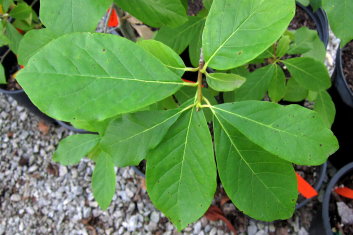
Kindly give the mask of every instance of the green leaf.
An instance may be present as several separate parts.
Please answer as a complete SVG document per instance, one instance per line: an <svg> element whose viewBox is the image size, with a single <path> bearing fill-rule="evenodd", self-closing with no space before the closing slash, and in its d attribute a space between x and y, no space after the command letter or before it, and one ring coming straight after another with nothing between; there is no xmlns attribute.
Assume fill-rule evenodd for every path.
<svg viewBox="0 0 353 235"><path fill-rule="evenodd" d="M291 40L289 36L282 36L280 40L278 41L276 54L278 58L280 58L286 54L290 47L290 44Z"/></svg>
<svg viewBox="0 0 353 235"><path fill-rule="evenodd" d="M324 62L326 55L326 50L325 46L321 40L316 30L310 30L309 28L305 27L301 27L300 29L293 31L294 35L294 39L292 44L290 45L290 49L288 50L288 54L294 54L292 55L301 54L305 57L311 57L318 60L322 62Z"/></svg>
<svg viewBox="0 0 353 235"><path fill-rule="evenodd" d="M24 2L18 4L10 11L9 15L14 18L17 19L22 20L26 20L30 23L32 20L32 9L29 5Z"/></svg>
<svg viewBox="0 0 353 235"><path fill-rule="evenodd" d="M5 13L6 12L9 10L10 6L14 4L14 1L12 0L3 0L2 2L2 6Z"/></svg>
<svg viewBox="0 0 353 235"><path fill-rule="evenodd" d="M71 122L72 125L76 128L93 132L95 132L99 133L100 136L104 135L105 131L106 131L107 127L111 120L115 118L115 117L113 118L109 118L102 121L86 121L76 120Z"/></svg>
<svg viewBox="0 0 353 235"><path fill-rule="evenodd" d="M290 46L290 49L288 50L288 54L294 54L292 55L298 54L302 54L309 51L312 47L312 44L315 38L315 35L317 35L317 31L315 30L310 30L310 29L306 27L302 27L292 32L294 36L294 38L293 42Z"/></svg>
<svg viewBox="0 0 353 235"><path fill-rule="evenodd" d="M188 10L188 0L181 0L181 2L184 7L187 12Z"/></svg>
<svg viewBox="0 0 353 235"><path fill-rule="evenodd" d="M212 108L218 117L222 118L248 138L248 139L261 147L267 151L287 161L300 165L318 165L324 163L330 155L334 153L338 148L338 144L337 140L331 131L324 126L320 116L315 112L297 105L282 106L271 102L253 101L245 101L236 103L219 105Z"/></svg>
<svg viewBox="0 0 353 235"><path fill-rule="evenodd" d="M187 21L186 11L182 3L178 0L157 0L159 1L151 0L146 0L142 1L138 0L115 0L116 4L124 10L128 12L135 17L144 22L144 23L153 27L158 27L165 26L176 27L181 25Z"/></svg>
<svg viewBox="0 0 353 235"><path fill-rule="evenodd" d="M26 32L33 29L34 27L35 26L30 23L29 23L25 20L16 20L13 22L13 26L17 29L19 29L25 32Z"/></svg>
<svg viewBox="0 0 353 235"><path fill-rule="evenodd" d="M6 25L6 30L5 34L9 40L9 46L12 51L12 53L13 51L16 55L18 50L19 44L23 37L16 29L12 24L8 23Z"/></svg>
<svg viewBox="0 0 353 235"><path fill-rule="evenodd" d="M324 90L328 89L331 85L331 80L328 72L326 67L323 63L316 60L312 58L302 57L295 58L289 59L282 61L286 66L291 74L292 78L294 78L300 85L309 90L318 91Z"/></svg>
<svg viewBox="0 0 353 235"><path fill-rule="evenodd" d="M286 78L284 73L282 69L279 65L275 64L275 71L269 87L268 89L268 93L270 98L272 101L277 103L279 101L284 97L286 90Z"/></svg>
<svg viewBox="0 0 353 235"><path fill-rule="evenodd" d="M49 115L57 119L66 121L85 120L94 120L101 121L119 114L133 112L172 95L184 85L181 79L168 69L153 56L134 43L126 39L112 35L91 33L74 33L65 35L53 41L43 48L31 58L27 66L17 75L17 79L36 106Z"/></svg>
<svg viewBox="0 0 353 235"><path fill-rule="evenodd" d="M134 165L138 165L146 156L149 150L154 149L161 141L169 129L178 118L184 110L172 110L168 111L148 111L132 114L128 114L111 121L100 144L101 148L112 157L113 162L116 166L123 167Z"/></svg>
<svg viewBox="0 0 353 235"><path fill-rule="evenodd" d="M293 78L292 78L288 80L285 93L284 99L285 101L294 102L299 102L304 100L308 95L308 90L299 85Z"/></svg>
<svg viewBox="0 0 353 235"><path fill-rule="evenodd" d="M307 6L310 4L310 0L298 0L296 1L302 4L302 5Z"/></svg>
<svg viewBox="0 0 353 235"><path fill-rule="evenodd" d="M334 121L336 112L335 105L327 91L323 91L319 92L316 100L315 101L314 111L318 112L325 124L330 129Z"/></svg>
<svg viewBox="0 0 353 235"><path fill-rule="evenodd" d="M219 175L223 186L227 194L239 210L257 220L270 221L282 219L287 219L292 216L295 209L295 205L298 194L296 177L291 163L285 161L272 154L268 153L257 145L253 143L243 135L226 120L216 114L214 122L215 140L215 150Z"/></svg>
<svg viewBox="0 0 353 235"><path fill-rule="evenodd" d="M158 102L149 106L149 110L164 110L175 109L179 107L178 103L176 101L173 96L172 96L165 98L165 99Z"/></svg>
<svg viewBox="0 0 353 235"><path fill-rule="evenodd" d="M163 27L156 33L155 40L162 42L170 47L174 50L179 54L181 54L195 38L198 34L198 33L202 28L204 24L205 20L202 18L189 16L188 21L178 27Z"/></svg>
<svg viewBox="0 0 353 235"><path fill-rule="evenodd" d="M341 39L341 47L343 48L347 43L353 39L353 31L348 26L352 24L353 18L353 1L349 0L323 0L322 3L323 7L327 14L330 23L330 27L336 36Z"/></svg>
<svg viewBox="0 0 353 235"><path fill-rule="evenodd" d="M8 45L9 44L9 40L5 34L4 25L8 24L7 23L7 21L2 21L4 20L0 19L0 46Z"/></svg>
<svg viewBox="0 0 353 235"><path fill-rule="evenodd" d="M246 81L240 88L235 91L235 97L234 97L236 101L251 100L259 100L263 99L270 85L271 81L274 76L276 70L275 69L276 67L271 64L264 67L256 70L246 77Z"/></svg>
<svg viewBox="0 0 353 235"><path fill-rule="evenodd" d="M51 31L50 30L45 28L45 29L36 30L32 30L26 33L21 41L19 45L18 54L18 60L19 64L23 65L27 64L29 59L35 54L43 47L52 41L57 38L56 34Z"/></svg>
<svg viewBox="0 0 353 235"><path fill-rule="evenodd" d="M65 165L74 165L80 162L80 160L84 157L96 146L100 139L99 135L85 134L79 134L75 135L69 136L64 139L60 141L59 145L53 156L53 160L56 162L60 162L60 164Z"/></svg>
<svg viewBox="0 0 353 235"><path fill-rule="evenodd" d="M43 24L50 30L59 35L71 32L94 32L99 22L104 15L111 4L113 0L54 0L40 0L40 18Z"/></svg>
<svg viewBox="0 0 353 235"><path fill-rule="evenodd" d="M256 0L219 0L214 2L207 18L203 36L203 46L206 65L218 70L225 70L237 67L246 63L254 59L263 52L281 36L287 28L295 13L295 0L289 0L285 1L281 0L262 1Z"/></svg>
<svg viewBox="0 0 353 235"><path fill-rule="evenodd" d="M3 65L0 63L0 84L6 84L7 83L4 69Z"/></svg>
<svg viewBox="0 0 353 235"><path fill-rule="evenodd" d="M207 74L207 82L210 87L215 90L220 91L232 91L240 87L245 83L246 79L243 77L236 74L216 73L209 73L211 74Z"/></svg>
<svg viewBox="0 0 353 235"><path fill-rule="evenodd" d="M152 40L142 40L137 43L137 45L141 46L142 48L150 53L164 64L164 65L178 76L180 77L184 74L185 70L185 65L183 61L178 54L169 47L162 43L158 41Z"/></svg>
<svg viewBox="0 0 353 235"><path fill-rule="evenodd" d="M322 0L310 0L311 5L314 11L314 12L318 10L321 6L322 4Z"/></svg>
<svg viewBox="0 0 353 235"><path fill-rule="evenodd" d="M92 186L93 194L95 199L98 203L102 210L106 210L109 206L111 202L115 192L116 184L116 176L113 163L109 155L102 151L99 155L95 158L96 164L92 177Z"/></svg>
<svg viewBox="0 0 353 235"><path fill-rule="evenodd" d="M197 112L195 107L194 109L184 113L169 130L161 143L157 148L150 152L147 158L146 180L148 193L154 205L166 215L176 226L180 230L184 228L191 223L202 217L209 207L213 199L216 188L216 177L217 177L211 136L204 115L202 111Z"/></svg>
<svg viewBox="0 0 353 235"><path fill-rule="evenodd" d="M202 45L202 37L204 26L205 20L201 20L197 27L195 28L193 33L194 37L190 42L189 45L189 55L191 63L194 67L198 67L199 65L200 58Z"/></svg>
<svg viewBox="0 0 353 235"><path fill-rule="evenodd" d="M210 9L213 2L213 0L203 0L203 4L204 6L207 10L211 10Z"/></svg>
<svg viewBox="0 0 353 235"><path fill-rule="evenodd" d="M326 49L324 44L321 40L317 34L316 33L314 41L312 42L312 46L311 50L307 52L302 54L303 57L309 57L317 60L323 63L325 62L326 56Z"/></svg>

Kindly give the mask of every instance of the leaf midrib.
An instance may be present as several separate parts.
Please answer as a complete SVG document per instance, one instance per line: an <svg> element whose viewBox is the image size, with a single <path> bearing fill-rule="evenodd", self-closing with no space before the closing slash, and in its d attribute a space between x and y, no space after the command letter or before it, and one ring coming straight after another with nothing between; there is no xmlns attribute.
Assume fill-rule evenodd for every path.
<svg viewBox="0 0 353 235"><path fill-rule="evenodd" d="M185 86L185 85L182 81L180 82L159 81L153 80L144 80L131 78L127 78L121 77L122 78L107 76L99 76L101 75L96 76L90 75L74 74L56 73L42 72L39 74L44 75L53 75L57 76L76 77L81 77L93 79L109 79L113 80L130 81L145 83L168 84L166 85L180 85ZM39 73L35 72L27 72L24 74L33 74L37 75Z"/></svg>
<svg viewBox="0 0 353 235"><path fill-rule="evenodd" d="M226 129L219 118L218 117L216 113L214 114L218 121L222 127L222 128L226 134L232 145L239 155L245 164L246 164L253 174L254 177L258 179L258 181L262 183L263 185L280 203L281 204L286 208L286 207L283 203L277 196L277 195L273 193L270 189L272 187L268 187L258 176L259 173L256 173L250 165L246 160L245 158L235 144L231 138L229 133L228 133Z"/></svg>
<svg viewBox="0 0 353 235"><path fill-rule="evenodd" d="M307 72L299 67L296 66L289 62L287 61L289 60L286 60L282 62L284 62L284 63L289 65L296 69L312 78L316 81L322 81L317 79L316 78L316 77L311 75L311 74Z"/></svg>
<svg viewBox="0 0 353 235"><path fill-rule="evenodd" d="M208 61L206 61L206 63L205 67L208 67L208 63L209 65L213 59L216 55L225 45L239 30L244 24L246 24L249 19L253 17L253 16L257 11L257 7L243 22L239 24L239 25L235 30L234 32L230 34L230 35L216 50L210 57ZM260 7L259 5L258 7Z"/></svg>
<svg viewBox="0 0 353 235"><path fill-rule="evenodd" d="M126 138L122 139L115 143L108 145L110 146L118 144L129 140L137 136L145 133L152 130L153 129L159 126L173 118L178 115L186 111L188 109L184 109L180 111L164 120L163 121L156 124L155 125L140 132Z"/></svg>
<svg viewBox="0 0 353 235"><path fill-rule="evenodd" d="M212 106L212 109L216 109L229 114L237 117L254 123L258 125L263 126L267 128L275 130L275 131L284 133L289 135L292 136L299 138L300 137L306 138L311 140L311 139L305 136L299 136L293 133L289 132L286 131L281 129L275 128L273 126L264 124L264 123L259 122L253 119L251 119L247 117L234 113L231 112L217 107L216 106Z"/></svg>

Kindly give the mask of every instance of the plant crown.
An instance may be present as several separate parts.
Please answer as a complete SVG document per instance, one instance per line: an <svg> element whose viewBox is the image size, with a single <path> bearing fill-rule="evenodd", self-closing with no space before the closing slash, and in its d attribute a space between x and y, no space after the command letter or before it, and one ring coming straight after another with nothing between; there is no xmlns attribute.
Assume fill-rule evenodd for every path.
<svg viewBox="0 0 353 235"><path fill-rule="evenodd" d="M180 229L197 220L207 211L213 199L217 185L217 171L225 191L237 208L255 219L270 221L289 218L293 213L298 195L296 177L292 164L307 165L320 165L338 148L337 140L329 128L332 123L332 113L324 114L330 82L327 71L318 57L323 46L317 43L317 35L305 28L292 32L286 30L295 13L295 0L216 0L203 2L206 8L196 16L186 16L187 1L173 0L162 0L158 1L116 0L116 5L152 27L161 27L154 40L141 40L135 43L115 35L93 33L100 18L112 4L112 0L41 0L40 17L46 28L29 32L21 42L19 58L25 67L17 76L18 81L35 105L48 115L99 134L84 134L70 136L62 140L53 159L65 165L76 164L86 155L96 163L92 178L93 193L101 208L107 209L115 192L116 176L114 168L136 165L146 159L146 181L148 193L154 205L160 210ZM291 101L302 100L310 96L316 102L315 111L296 105L281 105L276 102L283 99ZM186 67L179 54L188 47L193 67ZM245 71L244 65L255 64L265 60L267 64L251 73ZM186 82L181 79L185 72L193 72L198 79L195 83ZM286 59L282 56L299 54L304 56ZM291 77L287 83L284 68L289 70ZM261 101L267 92L271 102ZM307 44L303 38L311 38ZM219 102L224 94L224 102Z"/></svg>

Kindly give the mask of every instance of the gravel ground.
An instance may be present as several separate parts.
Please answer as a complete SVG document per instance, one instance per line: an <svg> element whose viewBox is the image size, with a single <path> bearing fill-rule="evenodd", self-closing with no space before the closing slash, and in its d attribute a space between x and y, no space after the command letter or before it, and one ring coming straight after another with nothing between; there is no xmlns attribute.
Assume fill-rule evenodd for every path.
<svg viewBox="0 0 353 235"><path fill-rule="evenodd" d="M93 198L90 186L93 164L88 160L83 160L80 164L70 167L61 166L51 161L51 157L59 140L72 133L52 125L47 125L16 103L13 99L0 94L0 230L0 234L127 234L209 234L213 235L230 234L223 222L211 222L204 218L187 228L181 233L177 232L173 226L161 213L156 210L149 200L144 188L144 181L130 168L117 169L117 187L113 202L107 211L101 211ZM288 230L276 228L273 223L263 223L250 220L246 233L250 235L281 234L288 234ZM300 209L289 222L296 234L308 234L302 223L303 214ZM335 54L339 41L331 35L330 44L328 48L327 63L332 74Z"/></svg>

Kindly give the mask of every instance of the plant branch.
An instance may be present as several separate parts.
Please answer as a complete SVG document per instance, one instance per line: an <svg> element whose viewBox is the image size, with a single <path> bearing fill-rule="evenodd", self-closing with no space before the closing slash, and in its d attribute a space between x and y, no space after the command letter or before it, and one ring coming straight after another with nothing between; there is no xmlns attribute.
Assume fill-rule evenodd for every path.
<svg viewBox="0 0 353 235"><path fill-rule="evenodd" d="M6 52L1 56L0 63L1 65L3 63L6 57L10 52L11 51L9 47Z"/></svg>
<svg viewBox="0 0 353 235"><path fill-rule="evenodd" d="M202 48L201 47L200 59L199 63L199 67L197 83L198 88L197 91L197 109L198 111L201 105L203 96L202 93L202 81L203 75L202 71L205 64Z"/></svg>
<svg viewBox="0 0 353 235"><path fill-rule="evenodd" d="M38 1L39 0L34 0L30 5L30 7L33 7Z"/></svg>

